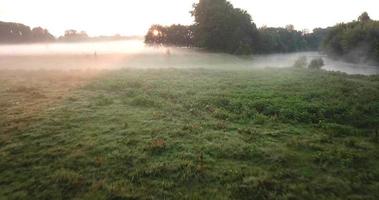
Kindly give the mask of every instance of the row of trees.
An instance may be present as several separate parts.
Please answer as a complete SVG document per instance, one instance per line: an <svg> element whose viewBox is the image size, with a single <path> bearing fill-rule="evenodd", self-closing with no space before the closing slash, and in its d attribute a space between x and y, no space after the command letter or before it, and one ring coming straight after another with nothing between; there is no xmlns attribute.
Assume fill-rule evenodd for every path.
<svg viewBox="0 0 379 200"><path fill-rule="evenodd" d="M266 53L285 52L289 52L307 50L317 50L322 39L327 32L323 29L317 29L311 34L298 31L290 24L284 28L277 28L263 27L258 29L252 20L251 16L244 10L238 8L234 8L232 4L226 0L200 0L199 3L195 4L191 13L195 20L194 24L190 26L176 25L166 27L158 25L152 25L144 39L147 44L160 45L194 46L215 51L237 54Z"/></svg>
<svg viewBox="0 0 379 200"><path fill-rule="evenodd" d="M71 29L70 30L66 30L64 35L58 38L59 41L70 42L84 41L89 39L89 38L88 34L84 31L79 31L81 32Z"/></svg>
<svg viewBox="0 0 379 200"><path fill-rule="evenodd" d="M365 11L358 19L358 21L354 21L349 23L342 23L335 26L330 29L329 34L325 38L321 49L329 55L335 57L340 57L351 62L360 62L379 63L379 21L375 21L370 19L369 15Z"/></svg>
<svg viewBox="0 0 379 200"><path fill-rule="evenodd" d="M215 51L237 54L291 52L309 50L321 50L331 56L340 57L355 62L366 62L370 61L379 62L379 21L371 20L368 14L364 13L359 17L357 21L345 24L339 24L333 27L323 29L321 28L314 29L312 33L298 31L291 25L281 28L263 27L258 29L252 20L251 16L245 11L234 7L231 3L226 0L200 0L199 3L195 4L191 13L194 18L195 23L190 26L175 25L166 27L155 25L150 28L145 38L146 44L158 44L182 46L194 46Z"/></svg>
<svg viewBox="0 0 379 200"><path fill-rule="evenodd" d="M29 27L25 25L17 23L1 22L0 23L0 43L14 43L35 42L45 42L54 41L55 39L53 35L48 32L48 30L38 27L32 29Z"/></svg>
<svg viewBox="0 0 379 200"><path fill-rule="evenodd" d="M126 37L118 35L110 36L89 37L87 33L83 31L77 31L72 29L65 31L64 35L56 39L47 29L40 28L42 27L37 27L32 29L28 26L19 23L5 22L0 22L0 43L22 43L45 42L52 42L56 41L67 42L93 41L114 40L129 39L135 37ZM170 33L170 38L175 38L171 35ZM170 30L169 32L171 33L175 32ZM174 42L173 45L177 45Z"/></svg>
<svg viewBox="0 0 379 200"><path fill-rule="evenodd" d="M175 25L167 26L156 25L152 25L147 34L145 37L145 42L149 44L161 44L178 46L183 47L189 47L194 46L194 26Z"/></svg>
<svg viewBox="0 0 379 200"><path fill-rule="evenodd" d="M42 42L52 42L57 40L51 33L50 35L49 30L38 27L32 29L28 26L19 23L5 22L0 22L0 43L19 43ZM64 35L58 38L58 41L66 41L64 42L73 41L81 41L86 40L90 37L83 31L79 32L75 30L67 30Z"/></svg>
<svg viewBox="0 0 379 200"><path fill-rule="evenodd" d="M289 25L285 28L277 28L263 27L259 29L259 48L258 53L273 53L280 52L280 53L300 51L306 50L310 49L304 32L296 31L292 25Z"/></svg>

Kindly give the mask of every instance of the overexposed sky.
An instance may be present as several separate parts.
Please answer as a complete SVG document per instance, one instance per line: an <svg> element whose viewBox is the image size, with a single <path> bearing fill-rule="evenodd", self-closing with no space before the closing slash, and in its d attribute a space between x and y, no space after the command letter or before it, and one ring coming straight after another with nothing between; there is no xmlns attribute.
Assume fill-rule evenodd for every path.
<svg viewBox="0 0 379 200"><path fill-rule="evenodd" d="M192 8L192 4L198 0L0 0L0 21L7 21L23 23L32 27L41 26L47 29L56 36L60 36L68 29L74 29L87 31L91 36L100 35L112 35L116 34L129 35L144 35L151 24L162 24L167 25L175 23L190 24L194 21L189 13ZM247 10L252 16L255 23L259 26L265 25L270 26L284 26L288 24L294 24L296 29L307 29L311 30L316 27L324 27L331 26L339 22L347 22L356 19L363 11L367 11L372 19L379 19L379 0L230 0L235 6Z"/></svg>

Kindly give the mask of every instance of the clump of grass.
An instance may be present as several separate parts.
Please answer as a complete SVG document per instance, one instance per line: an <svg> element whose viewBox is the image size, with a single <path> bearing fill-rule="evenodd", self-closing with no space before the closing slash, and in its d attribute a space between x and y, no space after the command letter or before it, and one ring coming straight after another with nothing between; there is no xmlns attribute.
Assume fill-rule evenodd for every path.
<svg viewBox="0 0 379 200"><path fill-rule="evenodd" d="M287 191L288 190L286 186L281 183L273 178L269 177L244 177L239 183L234 186L233 191L233 197L237 199L278 199L283 198L284 195Z"/></svg>
<svg viewBox="0 0 379 200"><path fill-rule="evenodd" d="M159 139L153 139L148 146L147 149L153 153L160 153L164 151L165 149L166 151L167 145L166 141L162 138L157 138Z"/></svg>
<svg viewBox="0 0 379 200"><path fill-rule="evenodd" d="M350 126L333 123L322 123L321 126L325 131L328 134L333 137L342 137L351 136L356 134L356 129Z"/></svg>
<svg viewBox="0 0 379 200"><path fill-rule="evenodd" d="M155 99L151 97L144 95L139 95L135 97L130 101L130 105L134 106L145 107L149 108L152 107L160 107L161 105L161 103Z"/></svg>
<svg viewBox="0 0 379 200"><path fill-rule="evenodd" d="M196 123L186 123L182 128L183 131L186 131L190 133L197 133L201 132L202 128L203 128L200 124Z"/></svg>
<svg viewBox="0 0 379 200"><path fill-rule="evenodd" d="M56 183L61 185L65 187L72 188L76 188L81 187L84 183L85 180L84 179L81 175L74 171L67 169L58 169L52 176L52 178Z"/></svg>
<svg viewBox="0 0 379 200"><path fill-rule="evenodd" d="M95 105L100 106L109 106L109 105L113 104L113 99L104 95L100 95L96 97L95 98Z"/></svg>
<svg viewBox="0 0 379 200"><path fill-rule="evenodd" d="M213 111L213 115L216 119L223 120L227 120L231 118L230 112L229 114L227 111L225 111L220 109L216 109L218 110Z"/></svg>
<svg viewBox="0 0 379 200"><path fill-rule="evenodd" d="M258 112L255 116L254 121L255 124L262 125L266 123L269 119L267 116L259 113Z"/></svg>

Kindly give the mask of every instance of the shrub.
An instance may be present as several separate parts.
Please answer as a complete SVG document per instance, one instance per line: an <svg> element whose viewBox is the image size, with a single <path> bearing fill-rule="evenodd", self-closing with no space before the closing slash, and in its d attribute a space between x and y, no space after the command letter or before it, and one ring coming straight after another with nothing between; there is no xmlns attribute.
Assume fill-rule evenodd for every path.
<svg viewBox="0 0 379 200"><path fill-rule="evenodd" d="M306 56L302 56L298 58L293 65L293 67L298 68L305 68L307 65L307 58Z"/></svg>
<svg viewBox="0 0 379 200"><path fill-rule="evenodd" d="M324 62L322 58L316 58L318 59L313 59L308 66L309 69L315 69L319 70L320 69L324 66Z"/></svg>

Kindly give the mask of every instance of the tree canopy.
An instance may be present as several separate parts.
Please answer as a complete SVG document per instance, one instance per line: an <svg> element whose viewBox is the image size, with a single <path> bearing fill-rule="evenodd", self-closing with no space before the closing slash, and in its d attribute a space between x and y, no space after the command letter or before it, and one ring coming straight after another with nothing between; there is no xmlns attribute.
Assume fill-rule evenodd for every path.
<svg viewBox="0 0 379 200"><path fill-rule="evenodd" d="M311 33L307 33L295 30L294 25L288 25L284 28L275 28L263 27L258 30L250 15L244 10L235 7L227 0L200 0L199 3L193 5L193 10L190 12L194 18L195 23L191 26L175 25L170 26L152 25L145 36L145 43L155 45L194 46L214 51L218 51L235 54L267 53L290 52L306 50L317 50L322 39L326 34L324 29L317 29L317 32Z"/></svg>
<svg viewBox="0 0 379 200"><path fill-rule="evenodd" d="M88 35L85 31L79 31L72 29L68 29L70 30L66 30L63 36L59 37L60 42L61 41L70 42L74 42L85 41L90 39Z"/></svg>
<svg viewBox="0 0 379 200"><path fill-rule="evenodd" d="M323 50L329 55L335 57L340 57L351 62L374 62L379 63L379 21L371 20L367 13L363 13L358 19L360 21L355 21L348 23L342 23L332 27L328 34L323 42Z"/></svg>
<svg viewBox="0 0 379 200"><path fill-rule="evenodd" d="M258 32L256 26L252 21L251 17L245 10L234 8L232 4L225 0L200 0L199 3L193 6L192 16L194 16L196 29L194 34L197 46L213 50L231 53L250 53L255 50L254 46L258 43Z"/></svg>
<svg viewBox="0 0 379 200"><path fill-rule="evenodd" d="M183 47L189 47L193 46L193 38L194 26L174 25L168 26L154 25L149 28L147 35L145 37L145 43L153 45L171 45Z"/></svg>
<svg viewBox="0 0 379 200"><path fill-rule="evenodd" d="M196 4L194 4L191 12L195 22L192 26L174 25L170 26L152 25L145 37L145 43L150 44L185 46L194 46L214 51L218 51L235 54L268 53L283 53L310 50L321 50L334 57L341 57L352 62L379 62L379 21L375 21L370 18L367 12L362 13L357 20L346 24L342 23L332 27L314 29L312 33L305 31L297 31L293 25L288 25L284 28L262 27L257 29L250 15L244 10L235 7L227 0L201 0Z"/></svg>

